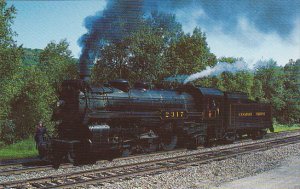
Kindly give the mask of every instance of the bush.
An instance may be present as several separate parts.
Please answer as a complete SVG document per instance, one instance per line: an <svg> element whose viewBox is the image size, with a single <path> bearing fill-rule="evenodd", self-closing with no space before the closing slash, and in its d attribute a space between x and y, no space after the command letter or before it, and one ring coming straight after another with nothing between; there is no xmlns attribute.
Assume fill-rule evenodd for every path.
<svg viewBox="0 0 300 189"><path fill-rule="evenodd" d="M16 138L14 134L15 133L15 129L16 127L12 120L3 120L5 121L0 121L0 141L5 144L11 144L15 142L16 142Z"/></svg>

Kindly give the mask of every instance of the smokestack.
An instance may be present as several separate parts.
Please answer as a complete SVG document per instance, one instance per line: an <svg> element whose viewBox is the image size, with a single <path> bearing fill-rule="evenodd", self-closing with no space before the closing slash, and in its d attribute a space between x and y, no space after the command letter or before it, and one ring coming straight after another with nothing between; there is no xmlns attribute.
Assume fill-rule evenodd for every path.
<svg viewBox="0 0 300 189"><path fill-rule="evenodd" d="M93 62L92 64L89 60L85 59L84 60L80 59L79 67L80 71L80 79L84 80L85 81L89 81L90 79L91 74L91 70L93 66Z"/></svg>

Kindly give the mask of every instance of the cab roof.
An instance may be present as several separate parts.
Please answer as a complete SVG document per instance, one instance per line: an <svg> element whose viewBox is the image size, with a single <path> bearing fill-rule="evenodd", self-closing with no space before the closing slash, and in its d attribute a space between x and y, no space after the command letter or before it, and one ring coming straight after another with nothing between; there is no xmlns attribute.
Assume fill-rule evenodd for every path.
<svg viewBox="0 0 300 189"><path fill-rule="evenodd" d="M203 96L224 96L224 92L218 89L214 88L198 87L199 90Z"/></svg>

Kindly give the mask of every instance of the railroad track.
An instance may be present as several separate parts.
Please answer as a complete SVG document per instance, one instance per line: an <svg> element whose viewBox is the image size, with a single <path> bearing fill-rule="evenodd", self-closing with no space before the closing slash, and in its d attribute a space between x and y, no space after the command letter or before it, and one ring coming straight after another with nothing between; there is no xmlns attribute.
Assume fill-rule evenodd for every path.
<svg viewBox="0 0 300 189"><path fill-rule="evenodd" d="M26 160L21 163L8 163L0 164L0 176L6 176L27 173L42 171L52 170L54 168L48 162L42 161L38 159L35 159L31 160ZM115 158L118 160L127 160L145 157L161 155L161 154L166 155L174 153L183 152L187 150L185 149L177 149L167 152L155 152L147 154L135 155L134 155L127 157ZM268 139L278 135L281 134L289 133L298 132L298 130L295 130L291 131L287 131L276 133L268 133L264 139ZM73 164L65 163L60 166L60 168L71 168ZM238 141L234 142L237 143L248 141L253 141L250 139L243 139ZM103 163L103 160L99 161L97 162ZM202 147L198 147L198 149L204 148Z"/></svg>
<svg viewBox="0 0 300 189"><path fill-rule="evenodd" d="M240 146L236 146L214 151L199 152L194 154L184 155L139 163L128 164L114 167L103 168L73 173L33 179L22 181L9 182L1 184L2 188L72 188L80 186L97 185L98 187L101 183L110 182L122 179L131 179L132 177L159 174L166 171L172 170L183 169L188 166L196 166L213 161L221 160L240 155L263 150L267 150L273 148L283 146L300 142L300 134L295 136L286 137L279 139L274 139L267 141L262 141L257 143L247 144Z"/></svg>
<svg viewBox="0 0 300 189"><path fill-rule="evenodd" d="M5 166L8 168L5 168L1 167L0 177L1 176L5 176L21 174L26 173L42 171L49 170L53 169L52 165L48 165L50 164L46 162L42 162L42 163L46 163L46 165L39 165L25 166L22 164L17 164ZM74 166L71 164L68 163L61 165L61 168L68 168Z"/></svg>
<svg viewBox="0 0 300 189"><path fill-rule="evenodd" d="M18 175L19 174L35 172L42 171L52 170L54 169L52 165L48 162L46 161L42 161L36 160L38 161L34 161L23 163L14 163L4 164L0 165L0 176ZM186 151L186 149L177 149L172 151L164 152L154 152L149 154L133 155L132 156L116 158L116 160L127 160L152 156L163 155L161 154L167 155L173 153ZM70 163L62 163L59 168L63 169L66 168L70 168L75 167ZM99 160L98 163L101 163L108 162L108 160ZM39 164L44 164L42 165L37 165ZM0 185L1 187L1 182Z"/></svg>
<svg viewBox="0 0 300 189"><path fill-rule="evenodd" d="M14 175L18 174L34 172L42 170L44 171L53 169L53 167L48 163L44 161L42 161L38 159L34 159L32 160L27 160L20 163L4 163L0 164L0 176L6 176L14 174ZM178 149L166 152L155 152L147 154L135 155L130 156L126 157L116 158L118 160L127 160L135 158L154 156L162 154L167 155L170 153L182 152L186 151L185 147L184 149ZM280 134L290 133L294 132L298 132L298 130L293 130L295 131L286 131L278 133L268 133L265 138L266 139L273 138L271 137L277 136ZM60 166L60 168L68 168L73 166L70 164L65 163ZM248 141L253 141L250 139L243 139L238 141L234 142L237 143ZM198 149L204 148L202 147L198 147ZM104 161L100 161L101 164ZM39 165L39 164L43 164L44 165Z"/></svg>

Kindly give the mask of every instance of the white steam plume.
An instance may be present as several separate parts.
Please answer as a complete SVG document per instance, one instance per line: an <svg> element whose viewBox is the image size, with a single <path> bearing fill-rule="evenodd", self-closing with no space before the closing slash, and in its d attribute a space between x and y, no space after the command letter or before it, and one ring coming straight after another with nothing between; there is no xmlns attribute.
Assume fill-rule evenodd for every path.
<svg viewBox="0 0 300 189"><path fill-rule="evenodd" d="M222 62L218 62L216 66L212 67L207 66L205 70L202 71L191 75L186 79L184 80L184 84L195 80L201 78L209 76L216 76L222 73L223 72L228 72L235 73L239 71L246 70L248 69L248 66L246 62L242 61L237 61L233 63Z"/></svg>

